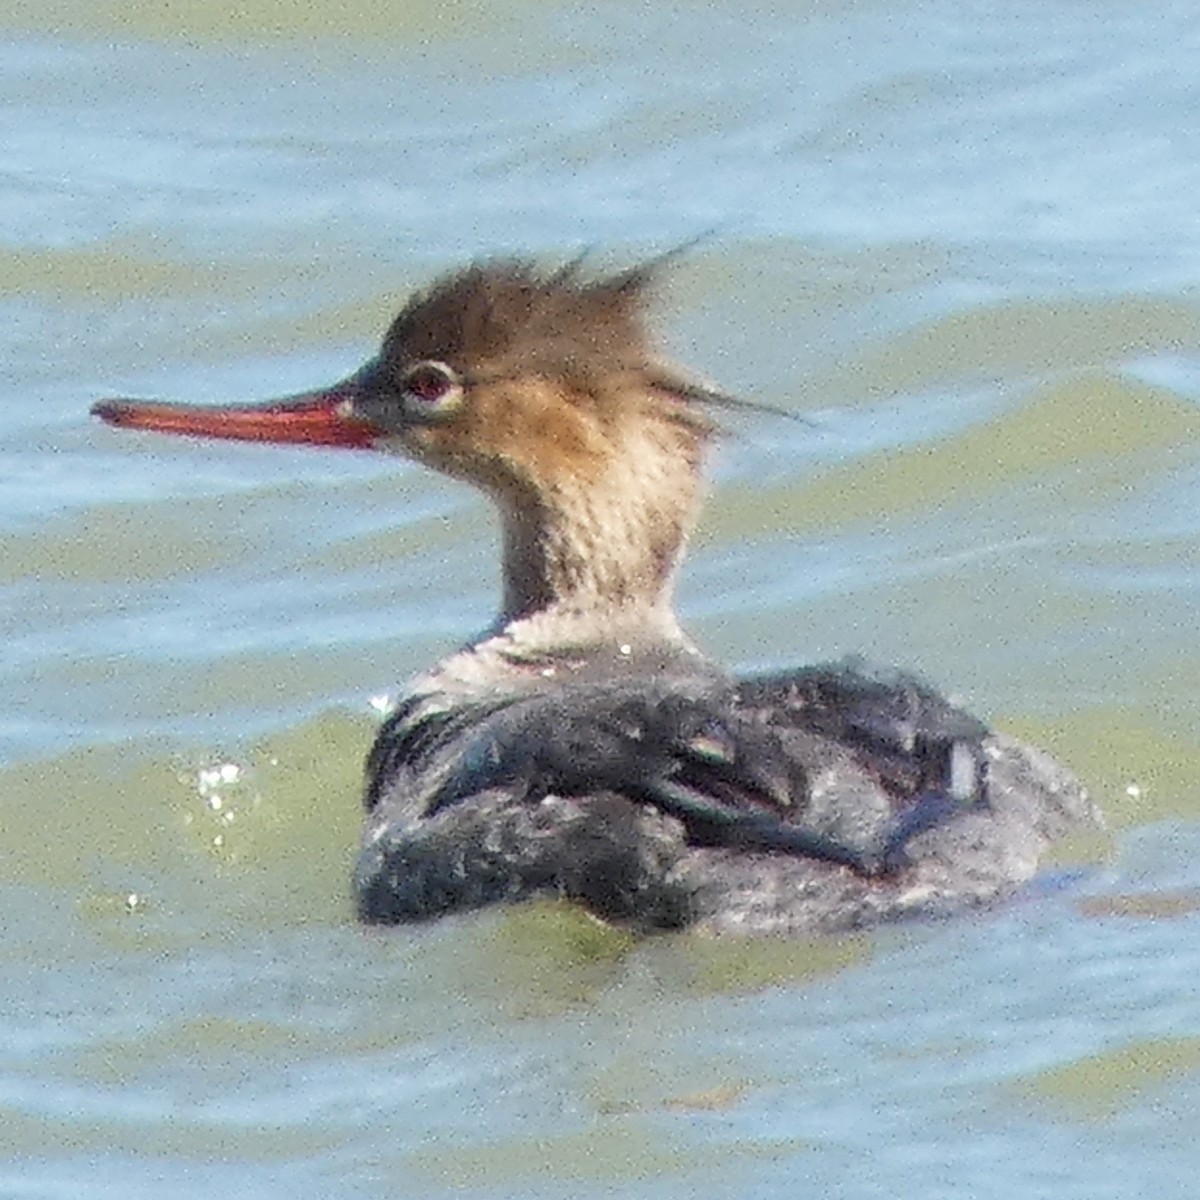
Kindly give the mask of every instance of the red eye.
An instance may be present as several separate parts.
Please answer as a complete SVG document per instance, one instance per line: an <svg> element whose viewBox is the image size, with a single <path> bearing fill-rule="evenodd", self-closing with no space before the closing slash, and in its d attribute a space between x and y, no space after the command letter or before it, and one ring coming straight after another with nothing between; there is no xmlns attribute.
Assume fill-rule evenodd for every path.
<svg viewBox="0 0 1200 1200"><path fill-rule="evenodd" d="M445 364L431 360L416 364L407 371L403 377L401 388L402 397L411 410L428 414L444 411L454 406L462 395L462 385L457 373Z"/></svg>

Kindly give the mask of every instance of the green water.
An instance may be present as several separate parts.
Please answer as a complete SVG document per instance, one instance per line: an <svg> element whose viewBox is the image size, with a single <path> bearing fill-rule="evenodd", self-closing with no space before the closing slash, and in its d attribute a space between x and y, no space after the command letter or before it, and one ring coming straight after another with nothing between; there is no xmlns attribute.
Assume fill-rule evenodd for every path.
<svg viewBox="0 0 1200 1200"><path fill-rule="evenodd" d="M1015 5L605 6L79 5L10 5L1 51L0 280L5 403L0 413L0 1196L685 1196L1186 1197L1196 1172L1200 666L1200 244L1195 23L1187 5ZM1069 846L1032 893L996 913L831 942L738 944L679 937L640 942L554 904L384 933L355 926L348 897L362 760L385 696L492 616L495 532L483 505L457 487L381 457L162 440L101 429L85 413L103 395L169 395L195 402L276 394L339 378L365 358L407 289L479 252L522 252L624 263L708 231L661 295L661 328L670 352L736 392L805 413L811 422L740 420L714 463L714 490L679 588L686 623L713 654L746 669L860 652L920 670L994 722L1048 747L1077 768L1110 815L1111 836Z"/></svg>

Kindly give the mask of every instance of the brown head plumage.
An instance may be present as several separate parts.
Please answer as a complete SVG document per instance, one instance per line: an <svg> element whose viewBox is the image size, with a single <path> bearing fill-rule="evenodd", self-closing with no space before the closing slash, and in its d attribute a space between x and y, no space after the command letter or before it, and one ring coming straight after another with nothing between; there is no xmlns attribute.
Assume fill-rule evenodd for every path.
<svg viewBox="0 0 1200 1200"><path fill-rule="evenodd" d="M503 514L506 539L506 617L519 616L553 604L647 606L665 600L669 580L697 506L704 449L715 429L702 403L726 401L660 358L646 329L647 302L657 263L606 276L589 276L577 261L551 272L518 260L477 264L444 278L413 298L391 325L358 411L390 432L398 448L439 470L474 483L493 495Z"/></svg>
<svg viewBox="0 0 1200 1200"><path fill-rule="evenodd" d="M445 277L411 299L389 328L378 356L361 371L331 389L266 404L200 410L154 402L117 400L100 403L95 412L112 424L205 436L395 449L488 491L501 509L505 540L505 619L522 618L545 610L642 614L668 614L671 577L698 504L703 453L715 430L705 407L740 403L695 381L660 356L645 327L649 292L667 256L618 273L593 276L577 261L550 271L523 261L486 261Z"/></svg>
<svg viewBox="0 0 1200 1200"><path fill-rule="evenodd" d="M392 324L384 340L383 357L401 356L407 360L436 359L470 366L472 374L482 378L518 374L550 375L592 391L607 378L652 366L653 356L644 326L647 293L655 275L652 267L642 267L609 277L585 278L578 260L550 273L527 262L515 260L478 264L444 278L412 299Z"/></svg>

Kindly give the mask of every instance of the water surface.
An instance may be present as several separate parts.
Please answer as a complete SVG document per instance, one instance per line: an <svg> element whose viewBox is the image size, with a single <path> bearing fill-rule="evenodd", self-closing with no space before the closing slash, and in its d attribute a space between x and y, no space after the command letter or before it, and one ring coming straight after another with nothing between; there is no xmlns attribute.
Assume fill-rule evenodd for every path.
<svg viewBox="0 0 1200 1200"><path fill-rule="evenodd" d="M1200 1054L1200 737L1200 304L1199 33L1189 4L881 4L604 6L516 5L89 4L10 5L0 55L0 390L0 857L0 1194L19 1196L760 1196L1111 1197L1192 1195ZM356 927L348 898L361 764L383 701L407 676L487 622L495 599L494 528L481 503L458 487L382 457L123 436L87 419L101 395L166 395L197 402L277 394L336 379L365 359L408 289L479 253L530 253L551 261L594 245L597 265L623 265L708 232L662 289L660 326L672 352L731 389L811 418L740 420L714 464L715 491L680 586L686 622L712 653L746 670L859 652L922 671L995 723L1048 746L1076 766L1111 815L1112 841L1073 847L1031 893L997 913L836 941L741 945L679 937L641 943L552 905L385 933Z"/></svg>

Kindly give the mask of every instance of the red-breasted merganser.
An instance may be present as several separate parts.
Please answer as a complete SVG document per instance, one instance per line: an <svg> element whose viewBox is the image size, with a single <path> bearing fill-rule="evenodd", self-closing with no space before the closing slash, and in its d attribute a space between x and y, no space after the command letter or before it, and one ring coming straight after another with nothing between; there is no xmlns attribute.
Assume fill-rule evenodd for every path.
<svg viewBox="0 0 1200 1200"><path fill-rule="evenodd" d="M722 932L825 932L991 902L1030 879L1051 840L1100 818L1076 778L1045 754L992 731L910 675L844 663L737 680L699 652L677 622L672 584L700 500L702 459L717 430L709 413L745 403L697 381L661 357L646 334L644 318L653 265L598 278L576 263L550 272L524 262L491 262L447 276L411 300L389 328L378 356L354 375L326 390L259 405L200 409L155 402L110 399L93 411L114 426L212 437L396 451L482 489L498 505L503 525L503 605L492 628L411 682L381 729L367 761L366 826L354 880L359 915L367 921L398 924L541 894L570 897L603 918L648 930L694 926Z"/></svg>

